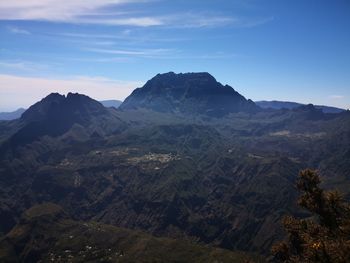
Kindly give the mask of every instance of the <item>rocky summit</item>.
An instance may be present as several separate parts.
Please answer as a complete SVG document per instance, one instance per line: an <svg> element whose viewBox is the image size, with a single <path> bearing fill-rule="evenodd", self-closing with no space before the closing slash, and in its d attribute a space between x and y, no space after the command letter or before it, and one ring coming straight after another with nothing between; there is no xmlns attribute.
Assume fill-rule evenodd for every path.
<svg viewBox="0 0 350 263"><path fill-rule="evenodd" d="M39 102L36 103L23 113L21 119L27 121L39 121L51 119L52 120L56 120L75 121L83 123L84 122L93 116L106 114L107 112L106 108L100 103L92 99L87 96L76 93L69 93L65 96L58 93L52 93L46 97Z"/></svg>
<svg viewBox="0 0 350 263"><path fill-rule="evenodd" d="M124 102L120 107L122 110L144 108L161 112L190 114L192 115L201 114L218 117L237 112L256 112L258 108L253 101L246 99L231 87L227 85L223 85L217 81L213 76L208 73L194 73L176 74L173 72L163 74L159 74L150 80L141 88L136 89Z"/></svg>

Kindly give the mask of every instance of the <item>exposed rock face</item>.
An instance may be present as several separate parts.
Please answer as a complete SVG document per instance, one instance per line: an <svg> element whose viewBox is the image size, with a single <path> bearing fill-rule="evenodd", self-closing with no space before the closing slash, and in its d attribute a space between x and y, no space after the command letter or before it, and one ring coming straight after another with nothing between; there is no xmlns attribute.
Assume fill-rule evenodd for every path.
<svg viewBox="0 0 350 263"><path fill-rule="evenodd" d="M52 93L26 110L19 120L21 123L21 128L12 137L11 141L14 146L29 143L45 135L53 137L61 136L75 127L75 130L80 129L84 130L84 136L79 135L81 138L91 136L97 136L107 130L118 128L113 126L117 126L121 123L112 113L113 109L107 109L99 102L87 96L76 93L70 93L66 96L56 93ZM105 130L101 130L102 126L104 126Z"/></svg>
<svg viewBox="0 0 350 263"><path fill-rule="evenodd" d="M147 108L155 111L176 113L177 112L194 115L197 114L203 114L218 117L235 112L256 112L258 108L253 101L246 99L231 87L227 85L224 86L208 73L195 73L177 74L171 72L163 74L159 74L150 80L141 88L136 89L123 103L120 108L125 110L128 109Z"/></svg>
<svg viewBox="0 0 350 263"><path fill-rule="evenodd" d="M26 111L22 115L21 119L27 121L35 121L50 120L54 121L65 120L65 122L83 122L87 120L92 116L98 115L105 114L107 111L102 104L92 99L87 96L75 93L76 94L70 93L66 96L56 93L52 93L46 97L39 102L33 105Z"/></svg>

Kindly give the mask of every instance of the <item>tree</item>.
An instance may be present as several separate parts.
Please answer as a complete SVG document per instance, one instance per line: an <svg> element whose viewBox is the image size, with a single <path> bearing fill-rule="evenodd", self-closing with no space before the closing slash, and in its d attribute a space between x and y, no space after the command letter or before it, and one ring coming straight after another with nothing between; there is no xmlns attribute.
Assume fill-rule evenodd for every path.
<svg viewBox="0 0 350 263"><path fill-rule="evenodd" d="M307 209L311 214L310 218L298 219L291 216L288 216L283 219L283 225L288 235L287 240L274 245L271 250L275 260L281 262L318 262L337 263L350 262L350 206L339 192L335 191L325 191L320 188L320 178L317 171L308 169L300 172L297 183L297 187L301 194L298 200L298 204L303 208Z"/></svg>

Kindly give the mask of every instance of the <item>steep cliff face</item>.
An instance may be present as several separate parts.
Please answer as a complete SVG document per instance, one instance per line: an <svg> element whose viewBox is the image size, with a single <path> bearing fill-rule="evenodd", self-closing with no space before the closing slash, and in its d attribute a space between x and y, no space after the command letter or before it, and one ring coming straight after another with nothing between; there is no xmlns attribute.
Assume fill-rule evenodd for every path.
<svg viewBox="0 0 350 263"><path fill-rule="evenodd" d="M259 109L252 100L247 100L230 86L226 85L224 86L215 80L215 78L208 73L195 73L177 74L171 72L163 74L159 74L150 80L141 88L135 90L123 103L120 108L124 110L142 108L151 109L155 111L177 113L177 112L194 115L198 114L202 114L219 117L234 112L255 112Z"/></svg>

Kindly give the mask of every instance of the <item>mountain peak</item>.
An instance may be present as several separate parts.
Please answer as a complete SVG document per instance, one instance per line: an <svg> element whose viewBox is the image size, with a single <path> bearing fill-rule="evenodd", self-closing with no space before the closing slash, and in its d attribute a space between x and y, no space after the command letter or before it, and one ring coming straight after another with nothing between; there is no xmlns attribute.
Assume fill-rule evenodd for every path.
<svg viewBox="0 0 350 263"><path fill-rule="evenodd" d="M162 112L181 112L187 114L204 114L214 116L222 116L232 112L240 112L238 111L252 112L257 110L256 105L251 101L246 99L231 87L227 85L224 86L216 80L213 76L206 72L192 73L181 73L177 74L173 72L167 72L169 73L159 74L151 79L141 88L136 89L132 93L124 102L120 108L124 110L130 109L145 108Z"/></svg>
<svg viewBox="0 0 350 263"><path fill-rule="evenodd" d="M58 120L69 119L75 118L81 121L84 119L89 118L89 115L104 114L106 110L101 103L98 102L85 95L80 94L76 93L68 93L67 96L56 93L51 93L40 101L36 103L23 113L21 119L27 121L40 121L46 119Z"/></svg>
<svg viewBox="0 0 350 263"><path fill-rule="evenodd" d="M51 93L40 101L36 103L23 113L20 120L22 127L14 134L10 137L10 144L14 146L26 144L36 140L43 136L57 137L71 131L67 136L72 139L79 138L80 140L88 138L90 135L110 132L121 127L121 123L119 119L115 118L111 112L100 103L87 96L76 93L69 93L65 96L58 93ZM79 127L84 132L76 136L77 130L71 129ZM101 129L102 125L106 131Z"/></svg>
<svg viewBox="0 0 350 263"><path fill-rule="evenodd" d="M158 84L163 85L167 85L171 87L174 87L186 84L190 84L195 88L202 88L205 86L209 87L209 85L214 88L217 84L217 82L215 78L210 74L206 72L190 73L181 73L177 74L173 72L169 72L167 73L157 74L157 75L148 81L145 85L145 87L148 87L152 85L156 85Z"/></svg>
<svg viewBox="0 0 350 263"><path fill-rule="evenodd" d="M294 111L308 111L317 112L315 111L319 112L321 111L322 113L322 110L318 109L312 104L311 103L309 104L302 105L294 109Z"/></svg>
<svg viewBox="0 0 350 263"><path fill-rule="evenodd" d="M179 73L177 75L177 73L170 71L171 72L164 73L160 73L158 74L154 77L151 79L160 79L175 78L182 79L180 78L186 79L184 78L191 79L209 79L213 81L217 81L216 80L210 73L206 72L197 72Z"/></svg>

